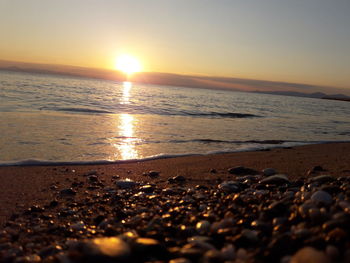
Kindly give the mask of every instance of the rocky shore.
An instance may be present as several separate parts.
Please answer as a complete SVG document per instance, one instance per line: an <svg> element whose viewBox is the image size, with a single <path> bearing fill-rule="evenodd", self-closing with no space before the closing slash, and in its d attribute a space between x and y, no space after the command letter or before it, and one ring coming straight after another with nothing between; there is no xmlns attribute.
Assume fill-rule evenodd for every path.
<svg viewBox="0 0 350 263"><path fill-rule="evenodd" d="M151 183L147 180L132 180L114 174L108 185L98 171L92 171L82 174L63 189L53 182L50 187L53 198L40 205L34 205L11 216L0 233L0 262L60 262L64 263L85 262L169 262L173 263L206 262L300 262L350 262L350 240L349 236L350 214L350 177L329 175L320 165L315 167L297 178L291 178L271 168L259 171L246 167L234 167L227 170L225 180L217 179L205 184L194 185L188 182L188 177L180 175L168 178L166 183L160 184ZM151 171L141 175L146 179L159 177L158 171ZM213 169L209 172L215 174L217 170Z"/></svg>

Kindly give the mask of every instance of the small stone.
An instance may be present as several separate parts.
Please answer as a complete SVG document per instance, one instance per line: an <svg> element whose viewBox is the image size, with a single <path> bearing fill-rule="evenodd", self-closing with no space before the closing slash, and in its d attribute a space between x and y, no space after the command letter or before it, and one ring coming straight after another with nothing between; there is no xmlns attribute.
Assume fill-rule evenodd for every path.
<svg viewBox="0 0 350 263"><path fill-rule="evenodd" d="M154 190L155 189L154 186L153 186L149 184L145 185L141 187L140 188L141 191L145 193L152 193Z"/></svg>
<svg viewBox="0 0 350 263"><path fill-rule="evenodd" d="M257 174L259 173L255 170L241 166L236 167L230 168L229 167L228 171L230 174L241 175L252 175Z"/></svg>
<svg viewBox="0 0 350 263"><path fill-rule="evenodd" d="M145 176L150 176L148 177L154 178L159 177L160 173L161 172L155 171L150 171L142 174Z"/></svg>
<svg viewBox="0 0 350 263"><path fill-rule="evenodd" d="M248 254L247 250L243 248L239 248L237 251L236 258L238 262L248 262Z"/></svg>
<svg viewBox="0 0 350 263"><path fill-rule="evenodd" d="M199 233L203 234L207 233L210 229L211 225L208 221L204 220L199 222L196 225L196 229Z"/></svg>
<svg viewBox="0 0 350 263"><path fill-rule="evenodd" d="M100 237L77 244L82 250L83 254L82 255L82 259L90 262L105 262L105 261L109 262L112 260L126 262L129 256L131 251L129 246L126 242L119 238L115 237Z"/></svg>
<svg viewBox="0 0 350 263"><path fill-rule="evenodd" d="M59 188L55 185L51 185L50 188L52 190L57 190Z"/></svg>
<svg viewBox="0 0 350 263"><path fill-rule="evenodd" d="M139 184L135 182L128 178L124 180L119 180L114 183L120 188L123 189L127 189L132 188L138 185Z"/></svg>
<svg viewBox="0 0 350 263"><path fill-rule="evenodd" d="M277 173L275 169L271 168L267 168L262 171L265 176L271 176L276 174Z"/></svg>
<svg viewBox="0 0 350 263"><path fill-rule="evenodd" d="M206 252L203 257L203 263L222 262L222 255L219 251L215 249L211 249Z"/></svg>
<svg viewBox="0 0 350 263"><path fill-rule="evenodd" d="M225 246L221 249L221 252L223 260L227 261L234 260L236 255L235 248L232 244L229 244Z"/></svg>
<svg viewBox="0 0 350 263"><path fill-rule="evenodd" d="M332 196L326 192L321 190L317 191L313 194L312 195L310 199L316 203L319 204L330 205L333 201Z"/></svg>
<svg viewBox="0 0 350 263"><path fill-rule="evenodd" d="M190 259L184 258L175 258L177 259L173 259L168 262L171 263L190 263L193 261L188 260Z"/></svg>
<svg viewBox="0 0 350 263"><path fill-rule="evenodd" d="M207 242L196 240L198 241L192 241L184 246L184 248L193 248L202 250L203 252L214 249L216 248L211 244Z"/></svg>
<svg viewBox="0 0 350 263"><path fill-rule="evenodd" d="M98 181L98 177L95 175L91 175L86 178L91 182L97 182Z"/></svg>
<svg viewBox="0 0 350 263"><path fill-rule="evenodd" d="M237 247L249 247L255 245L258 241L258 232L256 231L247 229L243 229L241 233L242 234L237 235L233 238L234 242Z"/></svg>
<svg viewBox="0 0 350 263"><path fill-rule="evenodd" d="M326 254L323 252L315 249L311 247L304 247L296 252L292 257L290 263L330 263L330 261Z"/></svg>
<svg viewBox="0 0 350 263"><path fill-rule="evenodd" d="M321 184L334 181L336 179L333 176L329 175L318 175L320 176L316 176L309 179L309 182L312 183L316 183Z"/></svg>
<svg viewBox="0 0 350 263"><path fill-rule="evenodd" d="M327 241L333 244L342 244L346 241L347 235L347 234L343 229L339 228L335 228L328 233L326 237L326 241Z"/></svg>
<svg viewBox="0 0 350 263"><path fill-rule="evenodd" d="M291 183L290 182L287 176L283 174L276 174L278 175L273 175L265 178L260 181L260 184L269 185L267 184L278 185L289 183Z"/></svg>
<svg viewBox="0 0 350 263"><path fill-rule="evenodd" d="M316 172L323 171L325 170L320 166L318 165L316 166L315 166L311 169Z"/></svg>
<svg viewBox="0 0 350 263"><path fill-rule="evenodd" d="M92 170L90 171L84 175L87 175L85 176L97 175L97 171L96 170Z"/></svg>
<svg viewBox="0 0 350 263"><path fill-rule="evenodd" d="M332 245L329 245L327 246L325 251L327 255L332 261L333 262L337 262L339 261L340 253L338 248Z"/></svg>
<svg viewBox="0 0 350 263"><path fill-rule="evenodd" d="M29 262L33 263L36 262L40 262L42 261L39 255L35 254L34 254L20 258L17 258L16 262L26 262L30 263Z"/></svg>
<svg viewBox="0 0 350 263"><path fill-rule="evenodd" d="M168 179L168 182L171 183L179 183L187 181L185 180L187 179L183 176L179 175Z"/></svg>
<svg viewBox="0 0 350 263"><path fill-rule="evenodd" d="M236 193L240 191L240 188L238 183L234 181L226 181L218 185L218 189L226 193Z"/></svg>
<svg viewBox="0 0 350 263"><path fill-rule="evenodd" d="M192 236L187 239L188 243L199 242L204 242L208 243L211 242L211 238L210 238L207 236Z"/></svg>
<svg viewBox="0 0 350 263"><path fill-rule="evenodd" d="M345 213L350 213L350 203L346 201L340 201L339 204L339 206L343 209Z"/></svg>
<svg viewBox="0 0 350 263"><path fill-rule="evenodd" d="M60 252L61 250L62 252L62 247L57 245L53 245L46 247L42 249L39 251L39 255L41 258L45 258L49 256L51 256Z"/></svg>
<svg viewBox="0 0 350 263"><path fill-rule="evenodd" d="M159 258L163 258L167 257L168 252L167 252L166 248L161 245L157 240L150 238L137 238L134 242L132 246L133 247L133 251L136 255L138 258L143 260L148 257L150 256ZM136 261L140 263L140 260Z"/></svg>
<svg viewBox="0 0 350 263"><path fill-rule="evenodd" d="M63 196L72 196L76 195L77 192L71 188L66 188L68 189L64 189L59 192L60 195Z"/></svg>
<svg viewBox="0 0 350 263"><path fill-rule="evenodd" d="M71 228L76 231L84 231L82 230L86 229L86 227L83 221L80 221L71 225Z"/></svg>

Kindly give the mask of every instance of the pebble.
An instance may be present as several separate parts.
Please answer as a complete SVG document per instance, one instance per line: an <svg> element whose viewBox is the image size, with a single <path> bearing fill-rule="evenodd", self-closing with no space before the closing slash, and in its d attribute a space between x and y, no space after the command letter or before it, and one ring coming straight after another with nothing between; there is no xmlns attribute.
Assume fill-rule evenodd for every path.
<svg viewBox="0 0 350 263"><path fill-rule="evenodd" d="M98 178L97 175L91 175L86 178L91 182L98 182Z"/></svg>
<svg viewBox="0 0 350 263"><path fill-rule="evenodd" d="M172 184L175 183L182 183L186 181L186 178L184 176L178 175L179 176L175 176L173 177L168 179L168 182Z"/></svg>
<svg viewBox="0 0 350 263"><path fill-rule="evenodd" d="M190 263L193 261L188 260L190 259L184 258L175 258L177 259L172 259L168 262L171 263Z"/></svg>
<svg viewBox="0 0 350 263"><path fill-rule="evenodd" d="M205 234L209 231L211 226L210 222L209 222L205 220L203 221L201 221L196 224L196 229L199 233L204 234Z"/></svg>
<svg viewBox="0 0 350 263"><path fill-rule="evenodd" d="M117 237L101 237L99 238L95 238L91 240L87 240L82 242L78 242L71 250L75 250L77 247L83 253L80 256L83 262L85 260L91 262L109 262L111 261L126 262L130 256L131 250L129 246L126 242L121 239Z"/></svg>
<svg viewBox="0 0 350 263"><path fill-rule="evenodd" d="M264 170L262 171L265 176L271 176L276 174L277 172L275 169L271 168L264 168L266 169L262 169Z"/></svg>
<svg viewBox="0 0 350 263"><path fill-rule="evenodd" d="M72 229L76 231L83 231L86 227L83 221L78 221L80 222L75 223L70 226L71 228Z"/></svg>
<svg viewBox="0 0 350 263"><path fill-rule="evenodd" d="M127 179L121 180L116 181L115 183L119 188L123 189L127 189L132 188L138 185L138 183L128 178Z"/></svg>
<svg viewBox="0 0 350 263"><path fill-rule="evenodd" d="M224 192L227 193L234 193L239 192L240 188L237 182L233 181L226 181L218 185L218 189L219 189Z"/></svg>
<svg viewBox="0 0 350 263"><path fill-rule="evenodd" d="M273 175L265 178L260 181L260 184L262 184L269 185L267 184L279 185L283 184L290 183L290 182L287 176L283 174L276 174L278 175Z"/></svg>
<svg viewBox="0 0 350 263"><path fill-rule="evenodd" d="M258 172L252 169L241 166L236 166L238 167L229 168L228 171L230 174L241 175L253 175L258 174Z"/></svg>
<svg viewBox="0 0 350 263"><path fill-rule="evenodd" d="M150 171L143 173L144 176L148 176L152 178L154 178L159 177L160 173L161 172L155 171Z"/></svg>
<svg viewBox="0 0 350 263"><path fill-rule="evenodd" d="M318 175L320 176L316 176L309 179L309 182L313 183L317 183L321 184L334 181L336 179L333 176L329 175Z"/></svg>
<svg viewBox="0 0 350 263"><path fill-rule="evenodd" d="M330 261L326 254L323 252L315 249L311 247L306 247L297 251L292 257L290 263L330 263Z"/></svg>
<svg viewBox="0 0 350 263"><path fill-rule="evenodd" d="M330 205L333 201L332 196L326 192L321 190L319 190L312 194L311 199L313 201L318 204L325 205Z"/></svg>

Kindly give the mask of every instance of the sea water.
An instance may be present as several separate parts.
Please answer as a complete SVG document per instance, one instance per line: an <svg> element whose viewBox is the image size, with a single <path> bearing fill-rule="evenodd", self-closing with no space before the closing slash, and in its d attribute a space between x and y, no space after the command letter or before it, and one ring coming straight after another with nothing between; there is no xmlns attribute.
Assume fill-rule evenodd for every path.
<svg viewBox="0 0 350 263"><path fill-rule="evenodd" d="M37 160L56 163L61 162L98 162L103 160L114 161L194 154L202 154L264 149L334 141L349 141L350 129L350 102L228 91L223 90L151 85L54 75L20 73L0 71L0 160L1 164L18 163L33 163Z"/></svg>

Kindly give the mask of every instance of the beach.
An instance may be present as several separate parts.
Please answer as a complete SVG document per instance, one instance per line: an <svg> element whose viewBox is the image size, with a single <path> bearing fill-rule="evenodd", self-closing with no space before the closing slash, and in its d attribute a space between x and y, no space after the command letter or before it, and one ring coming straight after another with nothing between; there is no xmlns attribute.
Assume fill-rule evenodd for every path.
<svg viewBox="0 0 350 263"><path fill-rule="evenodd" d="M350 143L330 143L248 152L190 156L142 161L131 161L105 165L19 166L0 167L1 190L0 194L2 231L0 237L0 246L4 249L0 257L6 263L18 258L26 262L66 262L101 262L216 262L279 262L283 260L294 262L305 262L311 256L322 262L331 262L340 259L347 263L349 251L343 246L347 241L347 230L342 228L347 224L350 204L347 200L348 178L350 174Z"/></svg>
<svg viewBox="0 0 350 263"><path fill-rule="evenodd" d="M0 262L82 262L302 262L348 262L350 253L347 247L350 204L348 199L350 168L350 143L329 143L247 152L192 156L97 165L15 166L0 167L1 190L0 194L2 231L0 235Z"/></svg>

